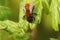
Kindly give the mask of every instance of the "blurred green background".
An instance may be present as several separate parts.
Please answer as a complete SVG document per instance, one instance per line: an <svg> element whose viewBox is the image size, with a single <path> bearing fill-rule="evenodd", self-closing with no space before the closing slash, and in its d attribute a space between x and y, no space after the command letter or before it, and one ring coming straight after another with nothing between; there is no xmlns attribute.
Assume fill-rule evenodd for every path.
<svg viewBox="0 0 60 40"><path fill-rule="evenodd" d="M29 38L33 40L58 40L60 38L60 0L35 0L33 4L35 5L35 10L34 11L38 15L33 17L35 17L35 21L36 23L31 23L31 26L30 27L33 30L31 33L30 32L27 32L28 29L28 26L27 25L29 24L26 22L26 20L23 20L23 17L21 21L19 16L21 16L20 13L23 13L22 9L21 9L21 11L20 11L20 8L22 8L22 6L20 5L20 1L22 1L24 3L24 2L27 2L27 0L0 0L0 40L29 40ZM34 30L33 27L36 24L36 29ZM20 25L19 21L22 22ZM31 34L35 34L36 33L36 35L31 35ZM30 0L30 2L33 2ZM31 38L31 36L34 36ZM33 38L36 37L36 39ZM37 12L37 11L39 11ZM35 30L37 30L35 31ZM29 0L28 0L29 1ZM37 10L36 10L37 9ZM21 11L22 11L22 12ZM39 14L40 13L40 14ZM22 14L23 15L23 14ZM33 24L34 24L34 25Z"/></svg>
<svg viewBox="0 0 60 40"><path fill-rule="evenodd" d="M9 7L11 10L11 12L9 16L8 15L8 19L13 21L18 22L19 20L19 4L20 0L0 0L0 5L3 6Z"/></svg>

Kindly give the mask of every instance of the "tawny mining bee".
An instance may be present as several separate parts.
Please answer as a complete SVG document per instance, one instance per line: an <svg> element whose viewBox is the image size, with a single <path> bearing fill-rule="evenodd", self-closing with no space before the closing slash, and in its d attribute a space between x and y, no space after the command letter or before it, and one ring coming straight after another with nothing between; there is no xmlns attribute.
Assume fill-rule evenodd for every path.
<svg viewBox="0 0 60 40"><path fill-rule="evenodd" d="M30 3L26 3L24 6L25 13L24 17L26 18L28 22L32 23L33 19L33 8L34 8Z"/></svg>

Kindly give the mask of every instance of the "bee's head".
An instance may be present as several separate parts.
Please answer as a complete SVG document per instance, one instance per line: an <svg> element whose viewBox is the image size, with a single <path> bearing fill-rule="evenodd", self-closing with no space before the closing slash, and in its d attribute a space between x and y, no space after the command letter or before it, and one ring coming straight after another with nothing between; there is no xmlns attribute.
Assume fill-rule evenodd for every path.
<svg viewBox="0 0 60 40"><path fill-rule="evenodd" d="M32 13L33 5L30 3L26 3L24 6L24 11L27 12L25 11L30 10L30 13Z"/></svg>
<svg viewBox="0 0 60 40"><path fill-rule="evenodd" d="M25 5L25 9L28 10L29 10L30 6L30 3L26 3Z"/></svg>

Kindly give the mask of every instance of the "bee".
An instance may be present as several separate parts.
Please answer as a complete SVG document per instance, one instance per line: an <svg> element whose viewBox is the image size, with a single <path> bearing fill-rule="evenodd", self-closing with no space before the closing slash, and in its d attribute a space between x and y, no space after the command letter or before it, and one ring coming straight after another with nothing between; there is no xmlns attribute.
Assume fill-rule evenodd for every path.
<svg viewBox="0 0 60 40"><path fill-rule="evenodd" d="M25 13L24 17L26 18L29 23L32 23L33 21L33 7L30 3L26 3L24 7Z"/></svg>

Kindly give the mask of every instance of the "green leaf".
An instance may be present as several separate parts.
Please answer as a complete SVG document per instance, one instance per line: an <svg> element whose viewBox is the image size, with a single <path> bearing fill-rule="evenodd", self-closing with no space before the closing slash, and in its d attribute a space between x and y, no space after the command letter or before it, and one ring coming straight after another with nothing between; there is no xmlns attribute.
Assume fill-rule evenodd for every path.
<svg viewBox="0 0 60 40"><path fill-rule="evenodd" d="M51 24L53 29L56 31L59 31L58 24L59 14L57 9L58 5L57 0L52 0L50 7L49 11L50 9L51 19L52 24Z"/></svg>
<svg viewBox="0 0 60 40"><path fill-rule="evenodd" d="M60 23L60 0L58 0L58 6L59 18L59 25Z"/></svg>
<svg viewBox="0 0 60 40"><path fill-rule="evenodd" d="M48 0L43 0L42 5L43 3L43 9L47 15L48 13L49 15L49 5Z"/></svg>

